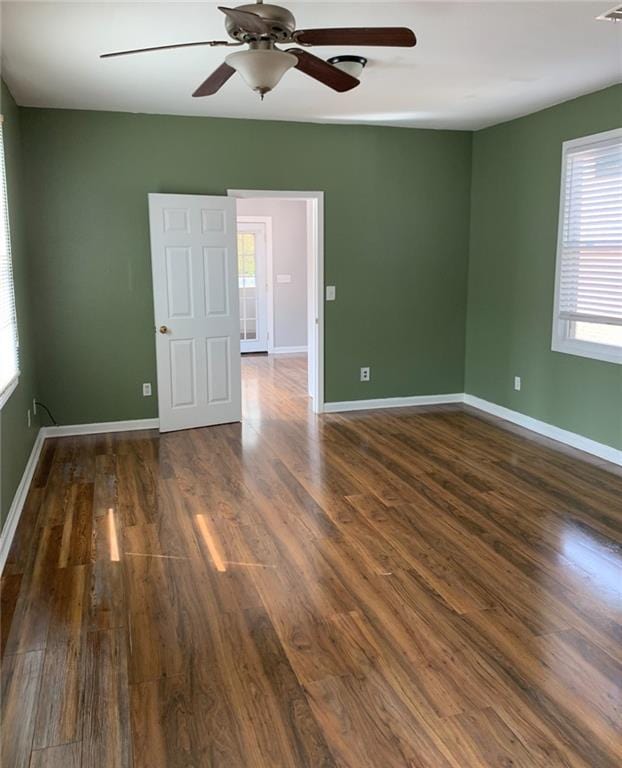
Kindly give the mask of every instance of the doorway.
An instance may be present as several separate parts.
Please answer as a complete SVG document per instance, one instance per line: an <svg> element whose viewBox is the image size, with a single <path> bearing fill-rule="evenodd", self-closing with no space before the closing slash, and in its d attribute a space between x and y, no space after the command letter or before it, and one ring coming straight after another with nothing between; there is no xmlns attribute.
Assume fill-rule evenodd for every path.
<svg viewBox="0 0 622 768"><path fill-rule="evenodd" d="M307 393L311 397L313 412L322 412L324 395L323 368L323 192L257 190L228 190L228 195L238 199L238 241L241 253L239 260L240 278L240 321L241 351L267 351L269 355L307 355ZM263 221L265 228L265 293L258 292L261 268L261 246L257 240L262 230L258 228L253 236L246 238L246 226L256 226ZM289 244L277 248L277 240L285 241L285 230L289 230ZM301 214L304 225L302 229L294 226ZM262 339L262 318L265 318L266 340ZM255 256L246 262L247 249ZM261 312L261 303L265 299L266 312Z"/></svg>
<svg viewBox="0 0 622 768"><path fill-rule="evenodd" d="M149 211L154 302L154 324L160 431L169 431L241 421L241 317L245 322L244 341L260 341L263 314L257 302L255 309L240 310L240 286L238 270L236 202L233 198L262 198L304 201L308 224L306 231L306 312L308 363L307 389L313 412L322 413L324 402L323 354L323 192L281 192L258 190L230 190L227 197L177 194L149 194ZM251 278L242 288L260 287L262 280L255 265L243 265L244 277ZM263 325L267 330L268 352L274 336L274 319L267 310ZM266 256L266 274L270 271L270 259ZM249 304L259 300L251 294ZM250 252L259 252L256 242ZM274 286L274 274L268 285Z"/></svg>

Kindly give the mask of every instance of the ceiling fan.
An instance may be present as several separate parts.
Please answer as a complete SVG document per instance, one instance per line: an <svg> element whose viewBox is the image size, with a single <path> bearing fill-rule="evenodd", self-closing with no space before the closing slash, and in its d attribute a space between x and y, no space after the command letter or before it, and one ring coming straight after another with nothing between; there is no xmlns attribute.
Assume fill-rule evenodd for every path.
<svg viewBox="0 0 622 768"><path fill-rule="evenodd" d="M238 71L249 86L262 97L276 86L286 71L293 67L338 92L349 91L359 84L359 80L341 69L308 52L304 48L323 45L332 46L336 45L410 47L416 44L415 34L407 27L322 28L297 30L293 14L283 7L257 0L257 4L247 4L234 8L218 7L225 15L226 31L232 40L215 40L183 43L106 53L100 57L105 58L169 49L203 46L249 46L246 50L229 54L225 60L193 93L194 97L213 95ZM301 46L280 50L276 44Z"/></svg>

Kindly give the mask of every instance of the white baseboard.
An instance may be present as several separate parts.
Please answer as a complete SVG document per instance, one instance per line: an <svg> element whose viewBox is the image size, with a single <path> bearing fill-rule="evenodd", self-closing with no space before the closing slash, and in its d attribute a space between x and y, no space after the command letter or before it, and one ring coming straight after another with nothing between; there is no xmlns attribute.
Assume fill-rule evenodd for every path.
<svg viewBox="0 0 622 768"><path fill-rule="evenodd" d="M45 440L50 437L59 437L152 429L157 429L159 425L159 418L72 425L53 427L44 427L39 430L21 479L8 512L7 517L0 533L0 574L4 567L30 487Z"/></svg>
<svg viewBox="0 0 622 768"><path fill-rule="evenodd" d="M323 411L329 413L400 407L421 406L452 403L463 403L539 434L618 465L622 466L622 451L573 432L560 428L548 423L466 393L456 393L454 394L385 398L325 403Z"/></svg>
<svg viewBox="0 0 622 768"><path fill-rule="evenodd" d="M141 419L83 424L46 427L42 430L45 437L58 437L121 432L129 431L158 429L159 425L159 418L151 418L149 419Z"/></svg>
<svg viewBox="0 0 622 768"><path fill-rule="evenodd" d="M304 353L306 354L308 350L307 346L283 346L281 347L275 347L269 350L269 354L285 354Z"/></svg>
<svg viewBox="0 0 622 768"><path fill-rule="evenodd" d="M567 430L555 426L469 394L464 394L464 403L468 405L547 437L578 449L618 465L622 465L622 451Z"/></svg>
<svg viewBox="0 0 622 768"><path fill-rule="evenodd" d="M3 571L17 527L40 456L45 438L44 430L40 429L36 438L21 479L8 512L7 517L0 533L0 573Z"/></svg>
<svg viewBox="0 0 622 768"><path fill-rule="evenodd" d="M328 413L401 407L421 406L454 403L463 403L463 393L454 393L452 394L409 396L335 402L324 402L323 411Z"/></svg>
<svg viewBox="0 0 622 768"><path fill-rule="evenodd" d="M330 413L387 408L420 406L455 403L462 403L520 426L618 465L622 466L622 451L577 434L469 394L455 393L450 394L398 397L324 403L323 411ZM48 427L40 428L0 535L0 574L4 567L37 465L45 439L49 437L57 437L140 430L157 429L159 425L159 418Z"/></svg>

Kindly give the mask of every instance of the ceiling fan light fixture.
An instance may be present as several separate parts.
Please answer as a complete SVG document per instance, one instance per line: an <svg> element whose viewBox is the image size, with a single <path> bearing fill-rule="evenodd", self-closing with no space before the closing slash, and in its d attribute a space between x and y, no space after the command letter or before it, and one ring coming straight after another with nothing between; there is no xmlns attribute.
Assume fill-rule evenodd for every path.
<svg viewBox="0 0 622 768"><path fill-rule="evenodd" d="M328 59L327 62L359 80L367 61L365 57L354 55L338 55Z"/></svg>
<svg viewBox="0 0 622 768"><path fill-rule="evenodd" d="M259 93L262 97L276 86L286 72L297 64L298 60L294 55L273 48L271 49L251 49L230 54L225 60L228 65L237 70L250 88Z"/></svg>

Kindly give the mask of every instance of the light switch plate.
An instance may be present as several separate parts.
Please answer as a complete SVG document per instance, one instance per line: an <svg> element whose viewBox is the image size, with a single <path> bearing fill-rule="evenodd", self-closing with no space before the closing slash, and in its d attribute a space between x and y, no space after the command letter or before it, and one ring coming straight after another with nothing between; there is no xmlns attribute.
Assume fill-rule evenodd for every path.
<svg viewBox="0 0 622 768"><path fill-rule="evenodd" d="M152 392L151 383L145 382L147 383L143 383L143 395L144 397L148 397L152 395Z"/></svg>
<svg viewBox="0 0 622 768"><path fill-rule="evenodd" d="M332 285L327 285L326 288L326 301L334 301L336 298L336 286Z"/></svg>
<svg viewBox="0 0 622 768"><path fill-rule="evenodd" d="M515 375L514 380L514 390L516 391L520 391L521 389L521 377Z"/></svg>

